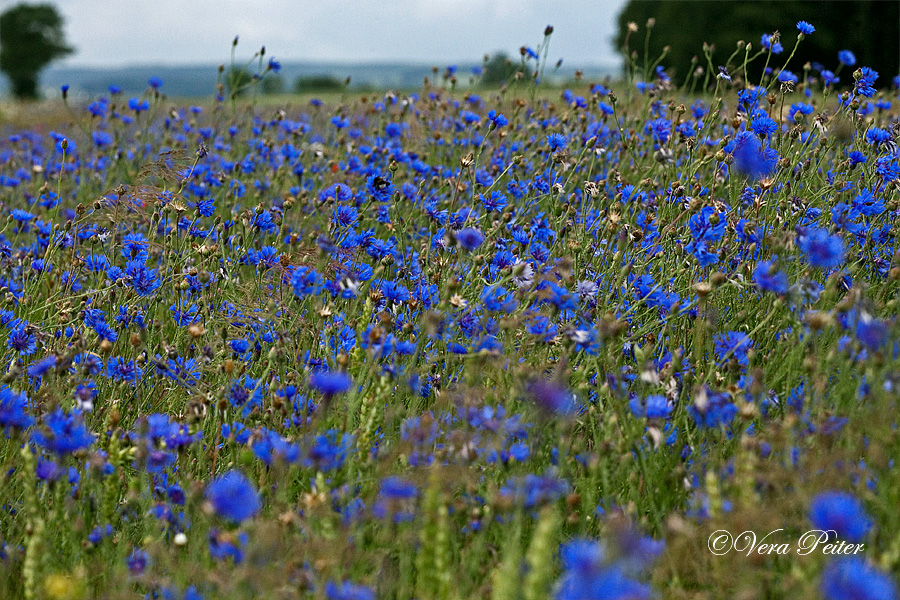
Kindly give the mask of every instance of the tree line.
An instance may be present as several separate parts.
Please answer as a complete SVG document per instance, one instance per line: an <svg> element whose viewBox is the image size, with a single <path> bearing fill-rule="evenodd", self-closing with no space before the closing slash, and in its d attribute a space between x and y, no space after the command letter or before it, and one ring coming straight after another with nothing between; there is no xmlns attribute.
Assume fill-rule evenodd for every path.
<svg viewBox="0 0 900 600"><path fill-rule="evenodd" d="M650 64L662 56L660 63L676 83L681 83L697 66L708 68L703 50L704 44L711 50L713 66L723 65L736 49L739 40L752 44L753 52L760 48L763 34L780 33L783 52L769 65L779 67L790 54L797 36L796 23L804 20L815 26L815 32L803 40L787 68L799 74L807 63L814 67L817 63L832 71L838 67L838 52L850 50L856 58L856 66L868 66L881 74L878 84L886 86L900 71L900 1L856 0L775 1L769 0L715 2L700 0L630 0L618 16L618 33L613 43L625 59ZM760 77L763 66L759 64L748 69L748 76ZM851 72L844 72L843 82L849 84ZM629 32L629 23L637 25L638 31ZM628 38L628 50L623 49Z"/></svg>

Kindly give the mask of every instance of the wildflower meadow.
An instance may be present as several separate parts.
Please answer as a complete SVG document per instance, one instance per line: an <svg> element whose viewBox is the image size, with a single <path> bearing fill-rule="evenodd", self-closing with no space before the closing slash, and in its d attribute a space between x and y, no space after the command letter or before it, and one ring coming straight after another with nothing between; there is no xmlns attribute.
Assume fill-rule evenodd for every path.
<svg viewBox="0 0 900 600"><path fill-rule="evenodd" d="M630 61L623 80L548 85L550 26L537 46L523 48L520 74L498 88L458 85L467 75L438 69L418 91L339 92L277 104L256 94L258 84L280 66L262 50L252 60L257 74L232 90L224 79L208 100L182 105L166 97L164 80L151 79L144 94L129 98L116 87L86 102L63 93L53 120L3 123L0 141L0 379L0 598L31 600L309 598L335 600L755 598L896 599L900 559L900 382L898 202L900 176L899 78L858 65L850 49L813 65L792 64L791 55L816 28L803 21L736 48L724 66L705 56L676 81L649 56ZM630 41L639 49L650 27L630 25Z"/></svg>

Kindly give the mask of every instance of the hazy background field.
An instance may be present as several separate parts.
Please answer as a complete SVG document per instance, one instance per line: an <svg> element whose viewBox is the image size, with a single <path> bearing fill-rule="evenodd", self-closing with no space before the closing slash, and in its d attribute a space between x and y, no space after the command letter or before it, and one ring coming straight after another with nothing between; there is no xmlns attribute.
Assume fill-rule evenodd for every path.
<svg viewBox="0 0 900 600"><path fill-rule="evenodd" d="M145 91L149 77L158 76L164 81L163 91L170 97L193 98L209 98L214 95L218 64L209 63L197 65L169 65L157 64L117 67L52 65L42 73L41 82L45 98L57 98L61 85L70 85L70 96L76 99L80 96L93 97L107 93L110 84L119 85L125 94L135 94ZM284 62L279 73L289 91L297 79L302 77L325 76L342 81L347 77L351 78L351 87L359 89L416 89L421 87L424 77L432 77L432 67L438 66L442 73L448 64L389 62L370 63ZM572 79L577 68L589 79L599 79L619 73L619 68L592 65L563 65L549 80L559 83ZM472 66L480 66L481 62L457 63L459 86L466 87ZM8 95L8 82L0 77L0 89L4 96Z"/></svg>
<svg viewBox="0 0 900 600"><path fill-rule="evenodd" d="M558 75L563 80L579 69L592 78L621 70L621 59L614 50L615 20L626 0L581 0L566 3L566 11L554 4L535 0L445 1L391 0L374 4L345 0L334 2L277 0L249 3L234 0L185 2L174 0L146 2L63 0L54 3L63 17L66 36L76 52L48 67L41 75L41 88L47 98L57 97L61 84L70 85L70 94L90 96L106 93L110 83L120 86L126 94L145 91L149 76L158 76L165 82L163 91L171 97L212 96L218 64L230 65L232 40L239 35L234 61L240 66L265 45L267 61L272 56L282 64L280 75L289 91L298 77L327 76L342 80L350 76L352 88L418 88L435 67L457 66L459 85L466 86L472 67L482 65L483 55L504 52L517 62L521 46L538 47L545 27L553 24L555 32L549 51L548 65L564 60ZM8 95L8 81L0 76L0 93Z"/></svg>

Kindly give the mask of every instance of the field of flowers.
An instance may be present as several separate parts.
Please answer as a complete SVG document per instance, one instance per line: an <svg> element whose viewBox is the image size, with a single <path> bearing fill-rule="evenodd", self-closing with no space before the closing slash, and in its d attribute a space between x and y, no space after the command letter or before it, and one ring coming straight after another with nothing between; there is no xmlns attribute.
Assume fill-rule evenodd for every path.
<svg viewBox="0 0 900 600"><path fill-rule="evenodd" d="M126 98L117 90L83 105L71 101L65 125L17 130L7 123L0 144L0 324L4 338L0 403L0 597L34 599L142 598L513 599L774 598L893 599L900 565L900 458L898 340L898 80L856 65L851 51L791 73L788 50L815 30L802 21L795 32L741 46L722 68L709 61L677 84L656 64L633 64L621 84L578 82L570 91L541 87L547 41L522 53L538 77L479 93L454 89L452 68L416 93L353 94L282 109L220 95L203 106L173 107L157 79L141 97ZM747 64L767 67L762 81L747 81Z"/></svg>

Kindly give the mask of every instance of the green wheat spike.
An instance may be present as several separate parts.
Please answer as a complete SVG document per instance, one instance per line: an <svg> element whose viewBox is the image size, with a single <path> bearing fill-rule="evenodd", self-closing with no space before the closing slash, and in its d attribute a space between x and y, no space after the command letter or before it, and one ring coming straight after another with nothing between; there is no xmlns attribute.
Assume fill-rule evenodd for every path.
<svg viewBox="0 0 900 600"><path fill-rule="evenodd" d="M517 517L512 534L507 539L502 549L503 561L495 569L492 575L492 600L518 600L521 580L520 573L522 555L520 543L521 535L521 522Z"/></svg>
<svg viewBox="0 0 900 600"><path fill-rule="evenodd" d="M524 600L538 600L546 597L553 577L553 569L557 546L556 539L560 526L560 520L558 512L555 506L547 506L542 511L526 555L525 559L528 570L524 583Z"/></svg>
<svg viewBox="0 0 900 600"><path fill-rule="evenodd" d="M424 599L444 600L450 597L450 586L452 579L450 555L449 512L442 498L439 468L433 466L429 479L423 505L423 524L420 537L420 549L416 563L416 588L418 597Z"/></svg>

